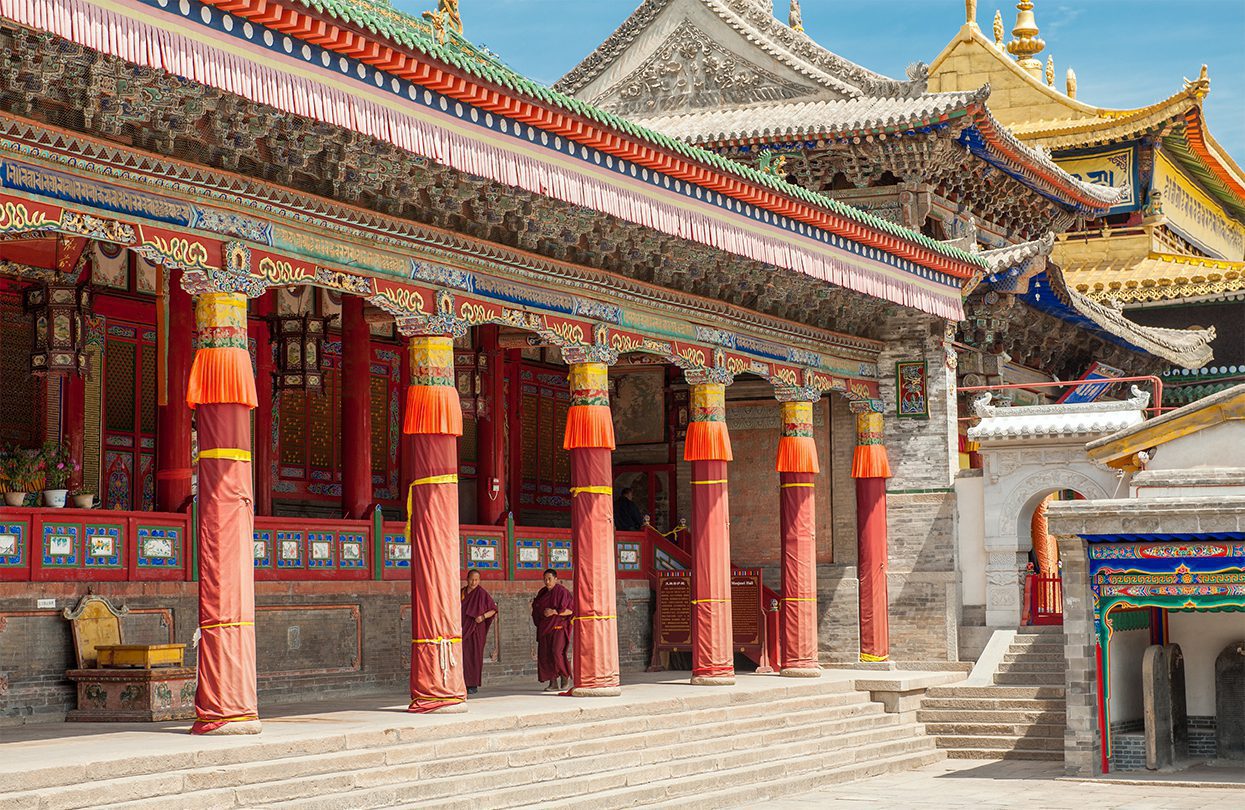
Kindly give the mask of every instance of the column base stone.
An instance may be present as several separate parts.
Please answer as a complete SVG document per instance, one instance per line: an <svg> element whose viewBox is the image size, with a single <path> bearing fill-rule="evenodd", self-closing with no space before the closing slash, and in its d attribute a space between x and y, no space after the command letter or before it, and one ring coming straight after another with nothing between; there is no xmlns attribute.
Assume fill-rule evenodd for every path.
<svg viewBox="0 0 1245 810"><path fill-rule="evenodd" d="M727 676L693 676L690 681L691 685L710 686L733 686L736 682L734 674Z"/></svg>
<svg viewBox="0 0 1245 810"><path fill-rule="evenodd" d="M812 668L794 667L792 668L782 668L779 674L783 677L798 678L820 678L822 673L820 668Z"/></svg>
<svg viewBox="0 0 1245 810"><path fill-rule="evenodd" d="M205 732L200 736L223 736L246 735L256 735L261 733L262 727L261 721L256 720L227 723L217 728L210 731Z"/></svg>
<svg viewBox="0 0 1245 810"><path fill-rule="evenodd" d="M614 697L621 696L622 691L620 686L607 686L605 687L573 687L570 694L574 697Z"/></svg>

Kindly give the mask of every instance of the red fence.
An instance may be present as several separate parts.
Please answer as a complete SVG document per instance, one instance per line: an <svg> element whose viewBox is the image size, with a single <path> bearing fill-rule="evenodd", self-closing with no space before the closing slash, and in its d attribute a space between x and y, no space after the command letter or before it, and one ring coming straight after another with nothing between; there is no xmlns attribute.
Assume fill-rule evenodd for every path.
<svg viewBox="0 0 1245 810"><path fill-rule="evenodd" d="M33 508L0 508L0 581L194 581L197 569L197 533L193 518L188 514ZM253 549L256 581L408 580L412 558L402 522L327 520L285 517L258 517L255 524ZM462 569L477 568L485 579L539 580L546 568L554 568L568 577L574 572L569 529L464 525L460 527ZM645 532L620 532L615 535L617 576L623 579L648 579L655 564L653 540Z"/></svg>

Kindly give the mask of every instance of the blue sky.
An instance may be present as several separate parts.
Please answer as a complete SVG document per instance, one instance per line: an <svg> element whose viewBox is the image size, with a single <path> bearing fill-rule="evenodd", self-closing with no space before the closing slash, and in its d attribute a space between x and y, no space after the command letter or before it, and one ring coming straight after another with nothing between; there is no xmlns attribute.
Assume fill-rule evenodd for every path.
<svg viewBox="0 0 1245 810"><path fill-rule="evenodd" d="M1036 0L1035 14L1048 52L1054 55L1059 84L1069 65L1077 71L1080 99L1099 106L1127 108L1147 105L1179 91L1184 77L1195 78L1203 62L1209 65L1212 88L1205 106L1212 133L1240 165L1245 163L1245 0ZM517 71L549 85L585 57L639 5L639 0L459 0L467 38L492 49ZM839 54L876 71L899 78L911 61L932 61L963 23L964 0L801 0L806 30L814 39ZM1009 32L1015 18L1015 1L979 0L979 23L989 32L995 9L1001 8ZM436 5L435 0L392 0L395 6L413 14ZM785 21L788 0L773 0L778 16Z"/></svg>

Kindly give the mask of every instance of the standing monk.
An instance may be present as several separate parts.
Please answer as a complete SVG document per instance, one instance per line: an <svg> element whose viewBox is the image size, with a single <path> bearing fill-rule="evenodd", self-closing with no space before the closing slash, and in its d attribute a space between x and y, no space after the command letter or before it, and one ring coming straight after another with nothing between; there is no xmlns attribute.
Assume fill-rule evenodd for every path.
<svg viewBox="0 0 1245 810"><path fill-rule="evenodd" d="M538 677L541 682L549 681L544 691L552 693L569 688L571 672L567 657L570 635L573 600L569 591L559 583L557 573L553 568L544 571L544 586L532 601L532 619L537 628L538 650Z"/></svg>
<svg viewBox="0 0 1245 810"><path fill-rule="evenodd" d="M476 694L481 683L485 641L492 622L498 611L495 601L487 591L480 586L481 576L478 570L470 569L467 575L467 582L461 597L462 640L464 676L468 694Z"/></svg>

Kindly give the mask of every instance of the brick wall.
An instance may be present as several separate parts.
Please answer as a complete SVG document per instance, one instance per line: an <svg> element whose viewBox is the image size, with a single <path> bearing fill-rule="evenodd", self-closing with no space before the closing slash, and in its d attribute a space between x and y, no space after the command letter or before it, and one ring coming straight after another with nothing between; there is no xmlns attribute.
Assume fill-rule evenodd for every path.
<svg viewBox="0 0 1245 810"><path fill-rule="evenodd" d="M405 582L299 583L257 583L257 661L261 706L374 688L403 692L409 675L409 584ZM70 629L59 610L75 603L87 590L86 584L60 583L0 583L0 725L61 720L75 698L63 672L74 665ZM187 643L188 665L195 659L189 643L197 622L197 585L193 583L129 583L95 587L98 593L132 609L122 622L126 643ZM486 583L501 608L486 648L485 685L535 679L535 635L530 619L530 600L540 585L531 581ZM647 582L619 581L618 597L621 668L623 672L643 671L647 664L651 633L651 593ZM36 610L38 598L56 598L56 610Z"/></svg>
<svg viewBox="0 0 1245 810"><path fill-rule="evenodd" d="M1061 559L1063 563L1064 628L1066 671L1066 720L1064 758L1066 772L1070 775L1085 777L1101 774L1102 739L1098 724L1096 671L1097 667L1096 636L1093 620L1093 598L1089 588L1087 554L1084 541L1075 536L1059 536L1057 540Z"/></svg>

